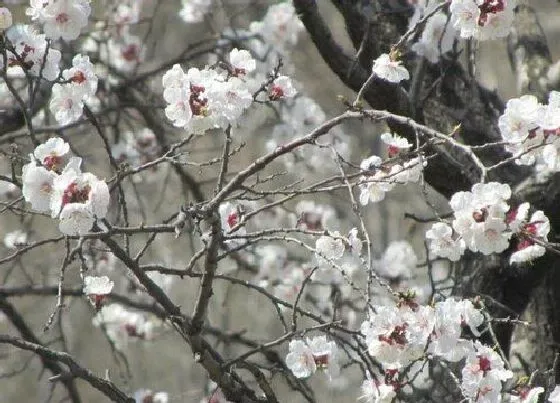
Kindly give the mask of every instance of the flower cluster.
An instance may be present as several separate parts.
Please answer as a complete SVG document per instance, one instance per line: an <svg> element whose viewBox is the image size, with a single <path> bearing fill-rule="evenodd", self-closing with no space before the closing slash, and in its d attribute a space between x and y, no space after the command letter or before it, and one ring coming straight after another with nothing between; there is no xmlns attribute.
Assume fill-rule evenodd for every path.
<svg viewBox="0 0 560 403"><path fill-rule="evenodd" d="M527 261L543 255L545 251L542 243L547 241L547 236L550 229L549 221L542 211L537 211L528 219L529 203L524 203L516 208L511 208L508 202L511 196L511 191L509 185L493 182L484 184L475 184L470 192L458 192L450 199L450 204L454 212L454 218L451 226L442 222L435 223L426 235L430 245L430 250L434 255L444 257L456 262L467 248L474 252L480 252L486 255L501 252L509 248L512 237L517 240L516 252L511 255L510 262L517 263Z"/></svg>
<svg viewBox="0 0 560 403"><path fill-rule="evenodd" d="M64 70L61 75L65 81L64 84L57 83L53 85L50 106L50 110L59 124L66 125L76 121L81 117L83 110L84 102L93 97L97 91L98 79L93 70L93 64L90 62L89 57L78 54L73 59L72 64L72 68Z"/></svg>
<svg viewBox="0 0 560 403"><path fill-rule="evenodd" d="M91 8L89 0L31 0L30 7L26 10L26 14L36 21L43 25L44 32L47 37L54 40L60 38L66 41L77 39L82 29L87 25L89 16L91 13Z"/></svg>
<svg viewBox="0 0 560 403"><path fill-rule="evenodd" d="M476 402L497 402L501 401L502 383L513 377L513 372L504 368L504 362L499 354L488 346L482 345L479 341L475 341L472 349L468 352L462 372L462 379L461 388L464 396Z"/></svg>
<svg viewBox="0 0 560 403"><path fill-rule="evenodd" d="M337 348L336 343L332 341L328 341L326 336L318 336L313 338L307 338L306 341L300 340L292 340L289 344L289 352L286 357L286 364L297 378L308 378L314 374L317 370L324 370L331 377L336 376L340 369L337 360Z"/></svg>
<svg viewBox="0 0 560 403"><path fill-rule="evenodd" d="M473 341L462 337L464 328L468 328L474 336L480 335L479 328L484 322L484 315L468 300L457 300L449 298L432 306L420 306L410 299L401 299L398 305L376 307L375 312L371 313L369 320L362 323L361 332L365 337L369 354L380 362L385 373L385 382L366 380L362 388L365 397L375 402L384 401L382 396L395 396L390 392L398 390L401 385L396 379L404 380L395 375L400 371L404 373L410 366L427 358L432 360L437 359L457 363L463 362L461 388L464 397L477 402L497 402L502 390L502 383L513 376L512 372L504 368L504 362L501 356L489 347L483 345L477 340ZM375 393L370 389L377 387Z"/></svg>
<svg viewBox="0 0 560 403"><path fill-rule="evenodd" d="M181 127L196 133L203 133L210 128L226 128L230 125L234 125L244 111L251 105L253 98L247 83L242 77L255 67L247 52L235 49L230 53L231 69L222 70L207 68L201 70L197 68L191 68L185 73L181 67L177 64L163 75L164 98L168 105L165 110L166 116L173 122L174 126ZM284 84L274 82L273 89L278 98L290 95Z"/></svg>
<svg viewBox="0 0 560 403"><path fill-rule="evenodd" d="M394 305L376 307L376 312L372 313L369 320L362 323L361 332L365 337L369 354L381 363L384 369L400 369L423 355L428 339L433 331L436 319L433 307L425 306L420 306L412 308L407 305L398 306Z"/></svg>
<svg viewBox="0 0 560 403"><path fill-rule="evenodd" d="M106 217L110 196L107 184L90 173L82 173L80 167L82 159L69 156L69 145L60 138L54 137L35 148L34 152L30 156L31 162L25 165L22 170L22 192L26 201L30 203L35 210L42 212L50 212L53 218L59 217L59 228L61 232L70 235L79 235L90 231L96 219Z"/></svg>
<svg viewBox="0 0 560 403"><path fill-rule="evenodd" d="M25 75L26 73L36 77L40 76L50 81L54 81L59 75L59 65L61 58L61 53L59 50L49 47L44 34L38 34L29 25L17 25L8 31L7 37L13 47L7 48L7 62L8 72L13 75ZM3 58L0 58L0 68L3 68Z"/></svg>
<svg viewBox="0 0 560 403"><path fill-rule="evenodd" d="M516 163L523 165L531 165L536 164L536 169L540 174L545 175L560 171L560 92L552 91L549 96L549 105L543 105L538 102L537 98L531 95L527 95L509 100L505 110L498 122L502 138L506 143L506 149L517 157Z"/></svg>
<svg viewBox="0 0 560 403"><path fill-rule="evenodd" d="M516 0L452 0L450 5L451 21L453 27L459 31L462 38L474 38L480 40L489 40L504 37L508 35L513 22L514 12L516 5Z"/></svg>

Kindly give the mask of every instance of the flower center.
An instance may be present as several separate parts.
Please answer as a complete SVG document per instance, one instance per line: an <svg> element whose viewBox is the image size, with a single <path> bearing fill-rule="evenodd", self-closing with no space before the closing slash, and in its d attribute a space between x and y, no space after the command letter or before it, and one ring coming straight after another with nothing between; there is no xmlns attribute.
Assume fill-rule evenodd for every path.
<svg viewBox="0 0 560 403"><path fill-rule="evenodd" d="M490 360L487 357L481 356L479 358L479 363L478 363L480 371L481 371L485 374L484 375L492 369Z"/></svg>
<svg viewBox="0 0 560 403"><path fill-rule="evenodd" d="M138 56L139 50L137 45L133 44L129 45L121 52L122 56L126 61L130 62L134 61L138 61Z"/></svg>
<svg viewBox="0 0 560 403"><path fill-rule="evenodd" d="M76 83L79 84L83 83L85 80L86 82L86 78L83 72L81 71L77 71L70 80L71 81Z"/></svg>
<svg viewBox="0 0 560 403"><path fill-rule="evenodd" d="M488 216L488 210L485 208L480 209L480 210L473 212L472 216L475 221L476 222L480 223L485 221Z"/></svg>
<svg viewBox="0 0 560 403"><path fill-rule="evenodd" d="M239 217L238 216L237 212L232 212L234 213L230 213L227 218L227 222L229 227L232 228L236 225L237 225Z"/></svg>
<svg viewBox="0 0 560 403"><path fill-rule="evenodd" d="M60 165L62 161L62 157L55 155L48 155L50 156L46 156L43 160L42 163L44 167L51 171L56 171L57 169Z"/></svg>
<svg viewBox="0 0 560 403"><path fill-rule="evenodd" d="M64 24L68 22L70 19L68 14L66 13L61 13L56 16L56 22L60 24Z"/></svg>
<svg viewBox="0 0 560 403"><path fill-rule="evenodd" d="M81 189L79 189L76 182L72 182L66 189L63 194L62 201L62 207L69 203L83 203L87 202L89 198L90 187L88 184Z"/></svg>
<svg viewBox="0 0 560 403"><path fill-rule="evenodd" d="M270 91L269 98L269 99L273 101L277 100L283 97L284 95L284 91L280 86L276 85L273 85Z"/></svg>
<svg viewBox="0 0 560 403"><path fill-rule="evenodd" d="M495 14L504 10L505 6L505 0L485 0L479 7L481 13L478 22L478 26L482 26L486 25L488 21L491 14Z"/></svg>
<svg viewBox="0 0 560 403"><path fill-rule="evenodd" d="M395 326L394 330L387 336L381 335L378 337L379 341L387 342L390 345L397 344L402 346L407 344L406 331L408 324L404 323L403 325L399 325Z"/></svg>

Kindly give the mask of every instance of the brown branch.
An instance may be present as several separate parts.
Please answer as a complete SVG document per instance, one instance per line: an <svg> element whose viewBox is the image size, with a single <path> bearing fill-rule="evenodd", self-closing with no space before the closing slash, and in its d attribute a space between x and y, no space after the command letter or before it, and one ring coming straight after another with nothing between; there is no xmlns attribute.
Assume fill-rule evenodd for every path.
<svg viewBox="0 0 560 403"><path fill-rule="evenodd" d="M48 348L40 344L31 342L9 335L0 335L0 343L10 344L20 349L32 352L40 356L43 362L54 363L59 362L63 363L68 367L68 371L60 371L55 374L54 380L59 379L64 382L68 379L79 378L84 380L94 388L100 391L112 401L126 403L134 403L135 399L128 396L123 392L112 382L106 379L99 378L90 371L82 366L68 353L56 351Z"/></svg>
<svg viewBox="0 0 560 403"><path fill-rule="evenodd" d="M20 334L23 339L35 345L41 345L39 340L20 314L11 303L8 302L4 297L0 297L0 309L10 321ZM79 403L82 401L74 381L71 377L62 377L60 380L67 390L69 395L70 400L74 403ZM47 356L41 356L41 360L45 368L46 368L56 376L65 372L63 368L54 360Z"/></svg>

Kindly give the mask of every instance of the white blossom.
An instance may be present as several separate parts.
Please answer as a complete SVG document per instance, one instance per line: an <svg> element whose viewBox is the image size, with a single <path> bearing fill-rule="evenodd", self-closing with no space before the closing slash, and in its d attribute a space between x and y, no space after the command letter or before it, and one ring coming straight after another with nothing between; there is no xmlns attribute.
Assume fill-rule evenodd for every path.
<svg viewBox="0 0 560 403"><path fill-rule="evenodd" d="M387 278L408 278L412 276L415 271L418 259L411 244L403 239L399 241L392 241L386 249L381 259L377 262L376 267L379 274Z"/></svg>
<svg viewBox="0 0 560 403"><path fill-rule="evenodd" d="M400 61L392 60L390 55L385 53L386 54L382 54L374 61L372 69L376 76L384 80L394 83L398 83L403 80L407 80L410 78L408 70L403 66L402 66Z"/></svg>
<svg viewBox="0 0 560 403"><path fill-rule="evenodd" d="M295 377L300 378L307 378L314 374L317 369L311 348L302 340L292 340L289 344L289 352L286 357L286 365L291 370Z"/></svg>
<svg viewBox="0 0 560 403"><path fill-rule="evenodd" d="M114 282L109 279L109 277L105 276L98 277L96 276L84 276L84 286L83 291L85 295L105 295L110 294L114 286Z"/></svg>
<svg viewBox="0 0 560 403"><path fill-rule="evenodd" d="M464 240L461 238L454 239L452 235L453 231L451 227L444 223L436 223L432 225L431 229L426 232L426 237L429 241L429 247L431 252L436 256L447 258L452 261L458 261L463 254L466 247Z"/></svg>
<svg viewBox="0 0 560 403"><path fill-rule="evenodd" d="M256 62L248 50L240 50L234 47L229 55L229 61L233 69L234 74L238 76L242 76L255 70L256 68Z"/></svg>
<svg viewBox="0 0 560 403"><path fill-rule="evenodd" d="M66 41L70 41L75 39L79 36L81 29L87 25L89 16L91 12L91 7L88 0L51 0L48 4L42 11L40 20L44 25L44 31L47 37L51 39L56 39L61 38Z"/></svg>
<svg viewBox="0 0 560 403"><path fill-rule="evenodd" d="M286 98L291 98L295 96L297 92L294 86L292 81L289 77L285 76L279 76L274 80L270 86L269 91L269 99L273 101Z"/></svg>
<svg viewBox="0 0 560 403"><path fill-rule="evenodd" d="M388 147L388 153L389 157L393 157L402 151L407 150L413 145L408 142L408 140L395 134L388 133L384 133L381 135L381 139Z"/></svg>

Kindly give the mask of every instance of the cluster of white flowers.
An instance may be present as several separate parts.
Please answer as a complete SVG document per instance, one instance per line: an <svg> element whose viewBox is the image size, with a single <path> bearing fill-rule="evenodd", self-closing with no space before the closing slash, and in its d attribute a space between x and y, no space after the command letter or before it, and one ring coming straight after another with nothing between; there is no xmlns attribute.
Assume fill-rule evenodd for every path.
<svg viewBox="0 0 560 403"><path fill-rule="evenodd" d="M504 368L504 362L499 354L488 346L482 345L479 341L475 341L472 349L468 352L462 372L462 379L461 388L464 396L476 402L499 402L501 399L502 387L502 383L513 377L513 372Z"/></svg>
<svg viewBox="0 0 560 403"><path fill-rule="evenodd" d="M63 71L62 76L66 82L62 84L58 83L54 84L52 90L52 95L50 103L50 110L59 124L66 125L76 121L80 118L83 112L84 102L93 97L97 91L98 79L93 70L93 64L90 62L89 57L78 54L73 59L71 68Z"/></svg>
<svg viewBox="0 0 560 403"><path fill-rule="evenodd" d="M560 171L560 92L552 91L549 95L549 105L543 105L538 102L537 98L531 95L527 95L509 100L505 110L498 122L502 138L506 143L506 149L517 157L516 163L523 165L531 165L536 164L536 170L543 176Z"/></svg>
<svg viewBox="0 0 560 403"><path fill-rule="evenodd" d="M54 137L35 148L34 152L30 156L31 162L25 165L22 170L22 192L26 201L30 203L34 209L40 212L50 212L53 218L59 217L59 228L61 232L70 235L76 235L83 234L91 230L96 219L105 217L108 208L110 196L107 184L90 173L82 173L80 167L82 159L69 156L69 145L60 138Z"/></svg>
<svg viewBox="0 0 560 403"><path fill-rule="evenodd" d="M513 23L514 11L516 4L516 0L452 0L450 5L451 21L453 27L459 31L462 38L472 38L480 40L490 40L507 36Z"/></svg>
<svg viewBox="0 0 560 403"><path fill-rule="evenodd" d="M292 340L289 344L289 352L286 357L286 365L297 378L308 378L314 374L317 370L324 370L330 378L337 376L340 370L339 364L337 358L337 347L335 341L328 341L327 336L318 336L313 338L307 338L306 341L302 340Z"/></svg>
<svg viewBox="0 0 560 403"><path fill-rule="evenodd" d="M177 64L163 75L164 98L168 105L165 110L166 116L178 127L183 127L189 131L197 133L202 133L211 128L226 128L230 125L234 125L243 113L251 104L253 99L249 84L243 77L255 69L255 62L248 51L233 49L229 56L229 68L222 70L207 68L201 70L197 68L191 68L185 73L181 67ZM270 99L275 100L296 95L288 77L279 77L270 85Z"/></svg>
<svg viewBox="0 0 560 403"><path fill-rule="evenodd" d="M442 222L435 223L425 235L429 241L430 250L434 255L444 257L456 262L467 248L474 252L480 252L487 255L504 251L509 247L512 237L517 240L516 250L509 259L511 263L524 262L544 255L545 249L542 243L547 241L547 236L550 229L549 221L542 211L537 211L528 220L529 204L525 202L516 208L510 208L508 201L512 195L509 185L492 182L484 184L475 184L470 192L458 192L450 199L450 204L454 212L454 217L451 227L447 224Z"/></svg>
<svg viewBox="0 0 560 403"><path fill-rule="evenodd" d="M144 314L127 310L126 308L119 304L115 303L103 306L92 320L94 326L104 326L107 332L108 337L115 343L116 348L122 350L126 345L129 340L152 340L154 336L154 332L159 325L157 319L149 317Z"/></svg>
<svg viewBox="0 0 560 403"><path fill-rule="evenodd" d="M77 39L81 31L87 25L89 16L91 12L90 0L31 0L30 7L26 10L26 14L34 21L36 21L43 25L44 32L47 37L54 40L61 38L66 41Z"/></svg>
<svg viewBox="0 0 560 403"><path fill-rule="evenodd" d="M480 336L479 328L484 324L484 315L468 300L457 300L449 298L432 306L420 306L411 299L402 299L397 305L376 307L375 312L370 313L370 318L361 325L361 332L365 337L369 354L380 362L385 372L385 382L380 382L367 379L362 387L364 398L374 402L390 401L392 394L399 386L396 373L406 369L417 360L438 359L455 363L463 362L461 389L464 396L474 402L499 402L502 389L502 383L513 376L512 372L505 369L502 357L492 349L483 345L479 341L462 338L463 329L467 327L474 336ZM377 386L376 393L370 390ZM388 400L383 400L385 395Z"/></svg>
<svg viewBox="0 0 560 403"><path fill-rule="evenodd" d="M407 305L397 306L376 306L376 311L370 314L369 320L362 323L361 332L365 337L369 354L382 364L384 369L397 369L402 368L423 355L428 339L433 332L436 318L433 307L427 306L416 306L412 308Z"/></svg>
<svg viewBox="0 0 560 403"><path fill-rule="evenodd" d="M401 164L395 163L391 165L382 165L383 160L379 157L374 155L362 161L360 165L363 174L360 178L360 203L365 206L371 202L376 203L384 200L386 193L390 191L398 184L416 183L420 180L423 169L427 162L420 157L415 157L408 160ZM388 145L389 154L393 156L402 151L407 149L411 146L407 141L396 136L387 135L382 138Z"/></svg>
<svg viewBox="0 0 560 403"><path fill-rule="evenodd" d="M22 76L27 73L35 77L41 76L47 80L54 81L58 76L60 71L59 66L61 58L61 52L51 47L47 46L47 41L44 34L38 34L29 25L16 25L7 32L7 37L13 46L13 50L7 48L7 62L8 72L12 75L18 75ZM0 58L0 68L3 68L3 58Z"/></svg>

